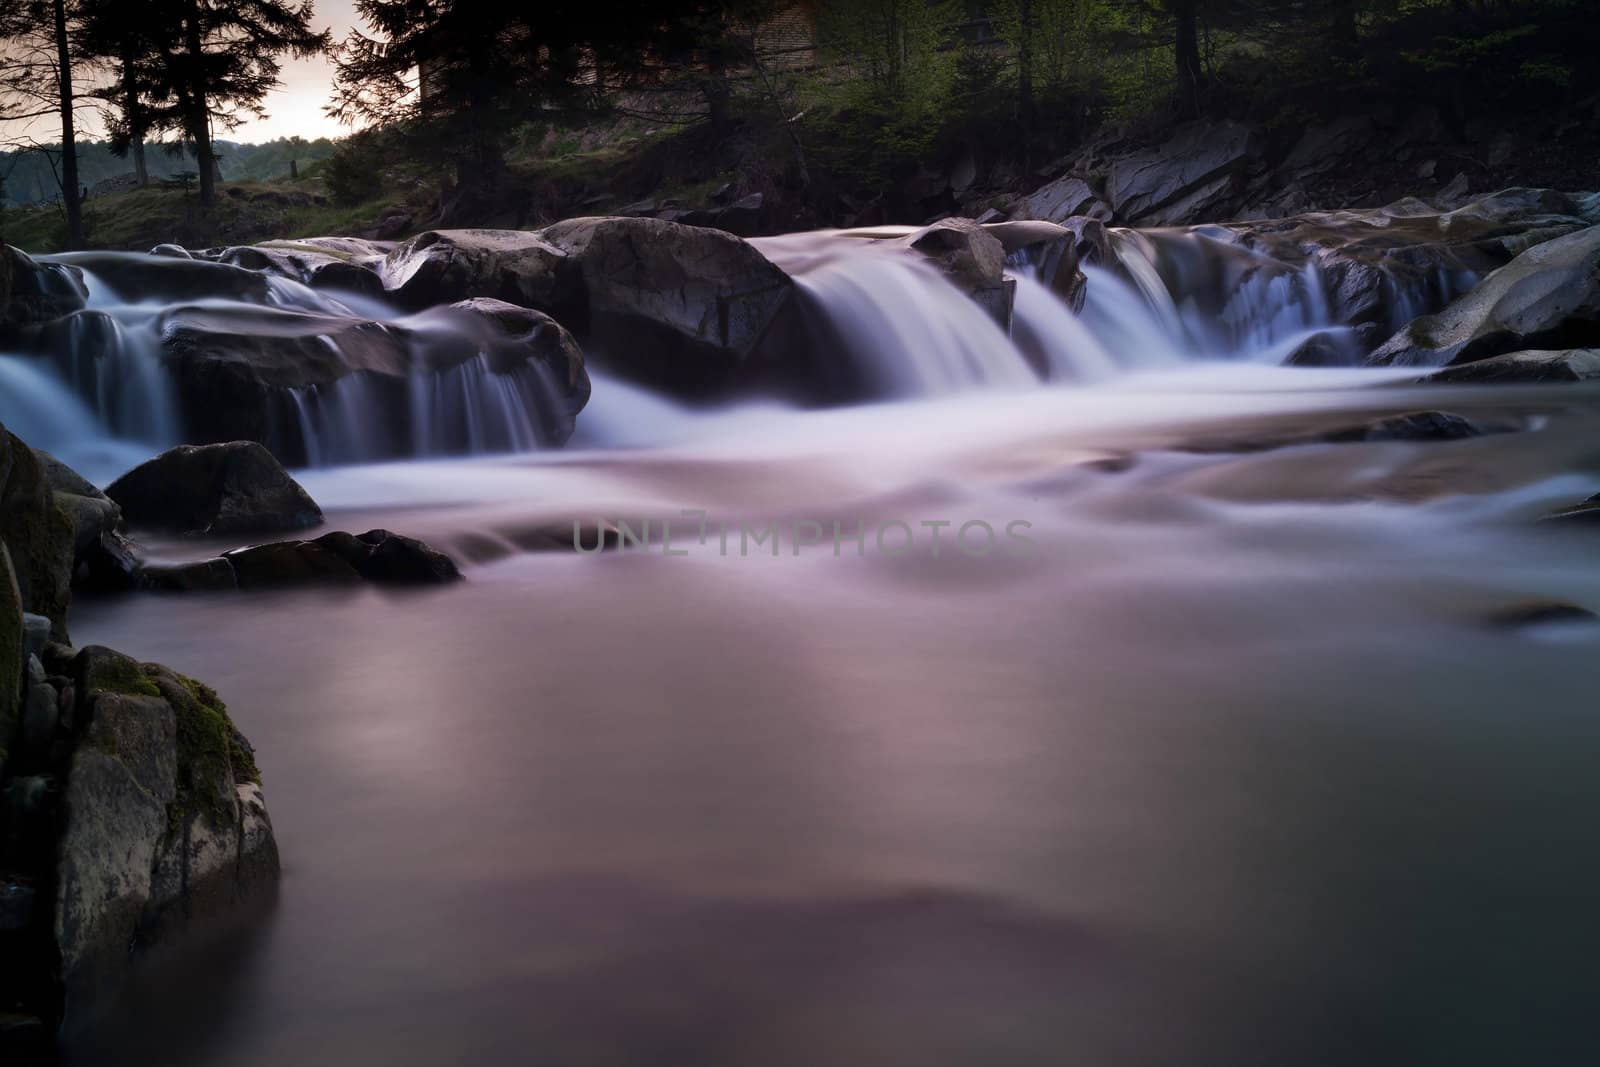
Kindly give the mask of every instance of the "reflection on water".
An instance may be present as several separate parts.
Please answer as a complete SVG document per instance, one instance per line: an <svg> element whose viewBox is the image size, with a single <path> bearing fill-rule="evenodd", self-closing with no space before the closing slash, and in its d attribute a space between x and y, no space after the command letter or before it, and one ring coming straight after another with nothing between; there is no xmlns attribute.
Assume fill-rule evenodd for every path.
<svg viewBox="0 0 1600 1067"><path fill-rule="evenodd" d="M453 547L496 539L509 547L450 590L131 599L79 605L74 635L173 665L215 684L256 746L286 866L278 911L252 934L148 971L121 1016L72 1050L72 1063L257 1064L1469 1064L1590 1062L1600 1050L1587 991L1600 950L1596 673L1600 626L1519 632L1483 622L1506 605L1551 597L1600 611L1593 539L1535 528L1534 516L1600 488L1600 406L1585 392L1427 393L1470 414L1474 398L1533 431L1463 442L1307 445L1261 453L1183 451L1417 404L1404 391L1294 391L1287 386L1212 395L1137 386L741 420L667 450L328 471L307 480L341 528L381 524ZM672 513L702 507L723 518L1027 519L1043 549L1036 558L602 555L511 553L516 528L563 516Z"/></svg>

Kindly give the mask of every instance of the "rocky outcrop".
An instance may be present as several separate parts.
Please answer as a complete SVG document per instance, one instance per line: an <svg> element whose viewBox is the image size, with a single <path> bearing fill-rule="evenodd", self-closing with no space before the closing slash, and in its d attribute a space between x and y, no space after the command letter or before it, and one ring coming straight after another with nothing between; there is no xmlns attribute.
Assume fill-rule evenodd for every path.
<svg viewBox="0 0 1600 1067"><path fill-rule="evenodd" d="M127 472L109 486L105 495L120 508L125 519L134 526L184 534L224 535L265 533L302 529L322 523L321 509L266 448L256 442L238 441L232 443L176 447Z"/></svg>
<svg viewBox="0 0 1600 1067"><path fill-rule="evenodd" d="M1600 379L1600 348L1562 350L1538 350L1510 353L1460 365L1446 367L1424 380L1439 383L1476 383L1489 384L1574 382Z"/></svg>
<svg viewBox="0 0 1600 1067"><path fill-rule="evenodd" d="M312 540L271 543L234 550L219 557L183 564L146 567L141 576L146 587L165 592L217 591L272 588L320 584L349 584L364 581L387 585L423 585L448 583L462 577L453 560L421 541L379 529L356 535L336 530Z"/></svg>
<svg viewBox="0 0 1600 1067"><path fill-rule="evenodd" d="M1216 216L1243 185L1242 176L1259 150L1261 135L1254 127L1235 122L1212 123L1196 122L1178 128L1169 139L1152 148L1122 156L1111 163L1105 185L1105 194L1117 219L1138 225L1157 226L1180 224Z"/></svg>
<svg viewBox="0 0 1600 1067"><path fill-rule="evenodd" d="M118 296L129 301L154 301L174 303L221 297L262 304L267 302L269 292L268 275L227 264L197 259L123 252L98 251L65 253L47 257L46 262L65 264L88 273Z"/></svg>
<svg viewBox="0 0 1600 1067"><path fill-rule="evenodd" d="M123 979L140 947L169 940L185 928L271 898L278 874L278 856L253 754L211 689L155 664L142 664L104 648L72 649L65 641L66 588L41 589L40 556L65 563L46 568L53 583L70 570L76 545L113 522L114 508L91 506L69 520L58 501L73 496L92 506L99 500L89 483L49 456L38 456L0 428L0 506L0 735L0 1010L0 1062L43 1055L59 1025L86 1020ZM54 619L29 612L46 605L60 608Z"/></svg>
<svg viewBox="0 0 1600 1067"><path fill-rule="evenodd" d="M1438 313L1417 318L1372 353L1369 362L1379 365L1441 366L1467 363L1522 350L1578 347L1600 343L1600 226L1591 226L1534 245Z"/></svg>
<svg viewBox="0 0 1600 1067"><path fill-rule="evenodd" d="M568 306L578 297L574 277L566 269L564 252L546 241L540 233L508 230L467 229L428 231L397 246L387 256L380 269L382 283L389 296L404 307L416 310L477 297L486 297L547 311Z"/></svg>

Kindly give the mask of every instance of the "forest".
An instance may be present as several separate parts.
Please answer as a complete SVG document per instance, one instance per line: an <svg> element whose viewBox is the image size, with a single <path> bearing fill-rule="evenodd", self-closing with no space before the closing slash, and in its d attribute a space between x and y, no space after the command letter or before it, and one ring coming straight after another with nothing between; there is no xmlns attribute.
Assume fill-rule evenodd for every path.
<svg viewBox="0 0 1600 1067"><path fill-rule="evenodd" d="M1278 139L1339 116L1429 105L1453 141L1479 155L1510 116L1579 116L1596 104L1595 21L1582 0L705 0L528 8L466 0L359 0L360 23L340 36L317 31L315 7L274 0L167 0L135 7L112 0L6 0L0 117L33 121L14 200L42 200L46 172L56 190L63 246L83 243L80 193L108 170L104 149L80 145L73 117L87 105L104 115L110 148L142 186L159 173L193 169L201 212L216 203L216 181L281 177L279 153L219 149L216 137L266 108L286 57L327 54L335 68L327 110L351 130L320 176L333 202L396 212L395 198L410 197L410 215L438 222L480 222L512 215L555 217L584 199L682 187L692 194L726 172L763 189L775 224L833 223L863 203L898 222L922 222L918 187L930 162L968 156L996 188L1045 169L1113 130L1159 130L1190 119L1247 118ZM597 183L594 170L633 177L621 190ZM1594 123L1579 122L1577 156ZM180 168L151 158L192 160Z"/></svg>

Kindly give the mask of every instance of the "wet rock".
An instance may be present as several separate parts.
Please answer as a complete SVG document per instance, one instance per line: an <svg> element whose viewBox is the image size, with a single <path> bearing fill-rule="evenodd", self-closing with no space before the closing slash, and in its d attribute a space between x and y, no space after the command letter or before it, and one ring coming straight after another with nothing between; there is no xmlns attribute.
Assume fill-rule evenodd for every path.
<svg viewBox="0 0 1600 1067"><path fill-rule="evenodd" d="M252 589L314 584L350 584L360 581L360 574L338 554L322 544L304 541L295 541L253 546L225 553L222 557L232 569L238 589Z"/></svg>
<svg viewBox="0 0 1600 1067"><path fill-rule="evenodd" d="M208 259L287 278L318 289L331 289L373 296L381 296L384 288L379 271L389 250L387 246L351 238L319 238L300 241L272 241L256 245L231 247L208 253Z"/></svg>
<svg viewBox="0 0 1600 1067"><path fill-rule="evenodd" d="M187 592L277 588L308 585L348 585L363 581L387 585L443 584L462 578L453 560L421 541L384 530L373 530L358 535L336 530L311 541L278 542L237 549L217 558L175 565L155 565L144 568L141 577L146 588L162 592Z"/></svg>
<svg viewBox="0 0 1600 1067"><path fill-rule="evenodd" d="M1573 382L1600 378L1600 348L1562 350L1539 350L1510 353L1460 365L1446 367L1422 381L1441 383L1480 383L1489 384Z"/></svg>
<svg viewBox="0 0 1600 1067"><path fill-rule="evenodd" d="M455 563L447 556L421 541L379 529L359 535L337 532L324 535L314 542L334 552L367 580L385 584L440 584L460 579L461 575Z"/></svg>
<svg viewBox="0 0 1600 1067"><path fill-rule="evenodd" d="M270 893L278 875L277 849L259 792L259 775L248 747L229 721L225 708L210 689L156 665L142 664L105 649L87 648L75 660L78 693L88 709L83 734L71 756L62 805L63 817L56 872L55 933L68 1009L82 1011L115 989L128 969L130 944L146 943Z"/></svg>
<svg viewBox="0 0 1600 1067"><path fill-rule="evenodd" d="M130 589L138 563L136 552L119 530L122 524L122 510L100 490L56 458L36 448L34 452L57 505L70 521L74 531L73 550L74 554L73 587L110 591Z"/></svg>
<svg viewBox="0 0 1600 1067"><path fill-rule="evenodd" d="M1387 417L1373 421L1359 428L1333 433L1326 436L1328 441L1448 441L1465 439L1499 431L1499 427L1486 427L1456 414L1439 411L1425 411Z"/></svg>
<svg viewBox="0 0 1600 1067"><path fill-rule="evenodd" d="M1543 517L1542 522L1561 527L1591 527L1600 528L1600 493L1582 502L1556 510Z"/></svg>
<svg viewBox="0 0 1600 1067"><path fill-rule="evenodd" d="M117 296L130 302L149 301L172 303L219 297L224 297L259 304L266 304L270 291L267 275L228 264L201 259L122 252L99 251L65 253L49 257L48 262L66 264L90 273Z"/></svg>
<svg viewBox="0 0 1600 1067"><path fill-rule="evenodd" d="M45 261L37 261L12 246L0 244L0 338L13 335L26 328L64 316L84 306L84 292L79 274L74 268Z"/></svg>
<svg viewBox="0 0 1600 1067"><path fill-rule="evenodd" d="M126 519L135 526L187 534L225 535L294 530L316 525L323 521L320 508L265 447L253 442L239 441L226 444L181 446L161 454L117 479L107 490L107 496L121 507Z"/></svg>
<svg viewBox="0 0 1600 1067"><path fill-rule="evenodd" d="M399 245L388 254L381 268L382 280L391 297L406 307L420 309L481 296L547 311L570 305L577 295L575 280L565 261L567 255L537 233L511 230L466 229L427 231Z"/></svg>
<svg viewBox="0 0 1600 1067"><path fill-rule="evenodd" d="M52 628L51 620L47 617L30 613L22 613L23 642L22 646L25 656L41 656L50 641Z"/></svg>
<svg viewBox="0 0 1600 1067"><path fill-rule="evenodd" d="M1436 314L1419 317L1377 349L1369 359L1372 364L1438 366L1462 364L1522 350L1579 347L1600 342L1600 226L1593 226L1535 245L1487 277L1472 290Z"/></svg>
<svg viewBox="0 0 1600 1067"><path fill-rule="evenodd" d="M792 296L793 282L748 242L723 232L648 219L589 218L564 221L542 231L541 238L564 256L581 295L581 306L545 307L535 300L529 305L550 311L603 350L617 367L635 379L683 394L698 395L714 391L750 359Z"/></svg>
<svg viewBox="0 0 1600 1067"><path fill-rule="evenodd" d="M29 447L0 426L0 537L9 551L11 566L24 610L50 618L55 637L66 637L66 614L74 562L75 534L71 520L56 503L38 459Z"/></svg>
<svg viewBox="0 0 1600 1067"><path fill-rule="evenodd" d="M947 278L1004 327L1008 327L1011 313L1011 293L1004 284L1005 248L999 239L971 220L951 218L939 221L901 239L900 243L933 261Z"/></svg>

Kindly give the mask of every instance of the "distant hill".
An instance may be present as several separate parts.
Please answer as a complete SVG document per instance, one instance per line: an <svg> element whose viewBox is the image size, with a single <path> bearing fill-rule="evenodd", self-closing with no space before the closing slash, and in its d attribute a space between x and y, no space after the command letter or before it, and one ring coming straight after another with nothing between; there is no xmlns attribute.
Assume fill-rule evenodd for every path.
<svg viewBox="0 0 1600 1067"><path fill-rule="evenodd" d="M301 168L332 155L336 143L326 137L311 141L296 137L279 139L262 144L246 144L224 141L216 142L225 181L265 181L288 176L291 159ZM60 164L39 151L22 150L0 153L0 206L11 207L25 206L58 199L59 195L55 168ZM78 156L81 184L92 189L98 182L133 173L131 159L114 156L106 142L79 143ZM146 147L147 169L154 180L197 169L193 156L186 151L171 154L164 146L152 144Z"/></svg>

